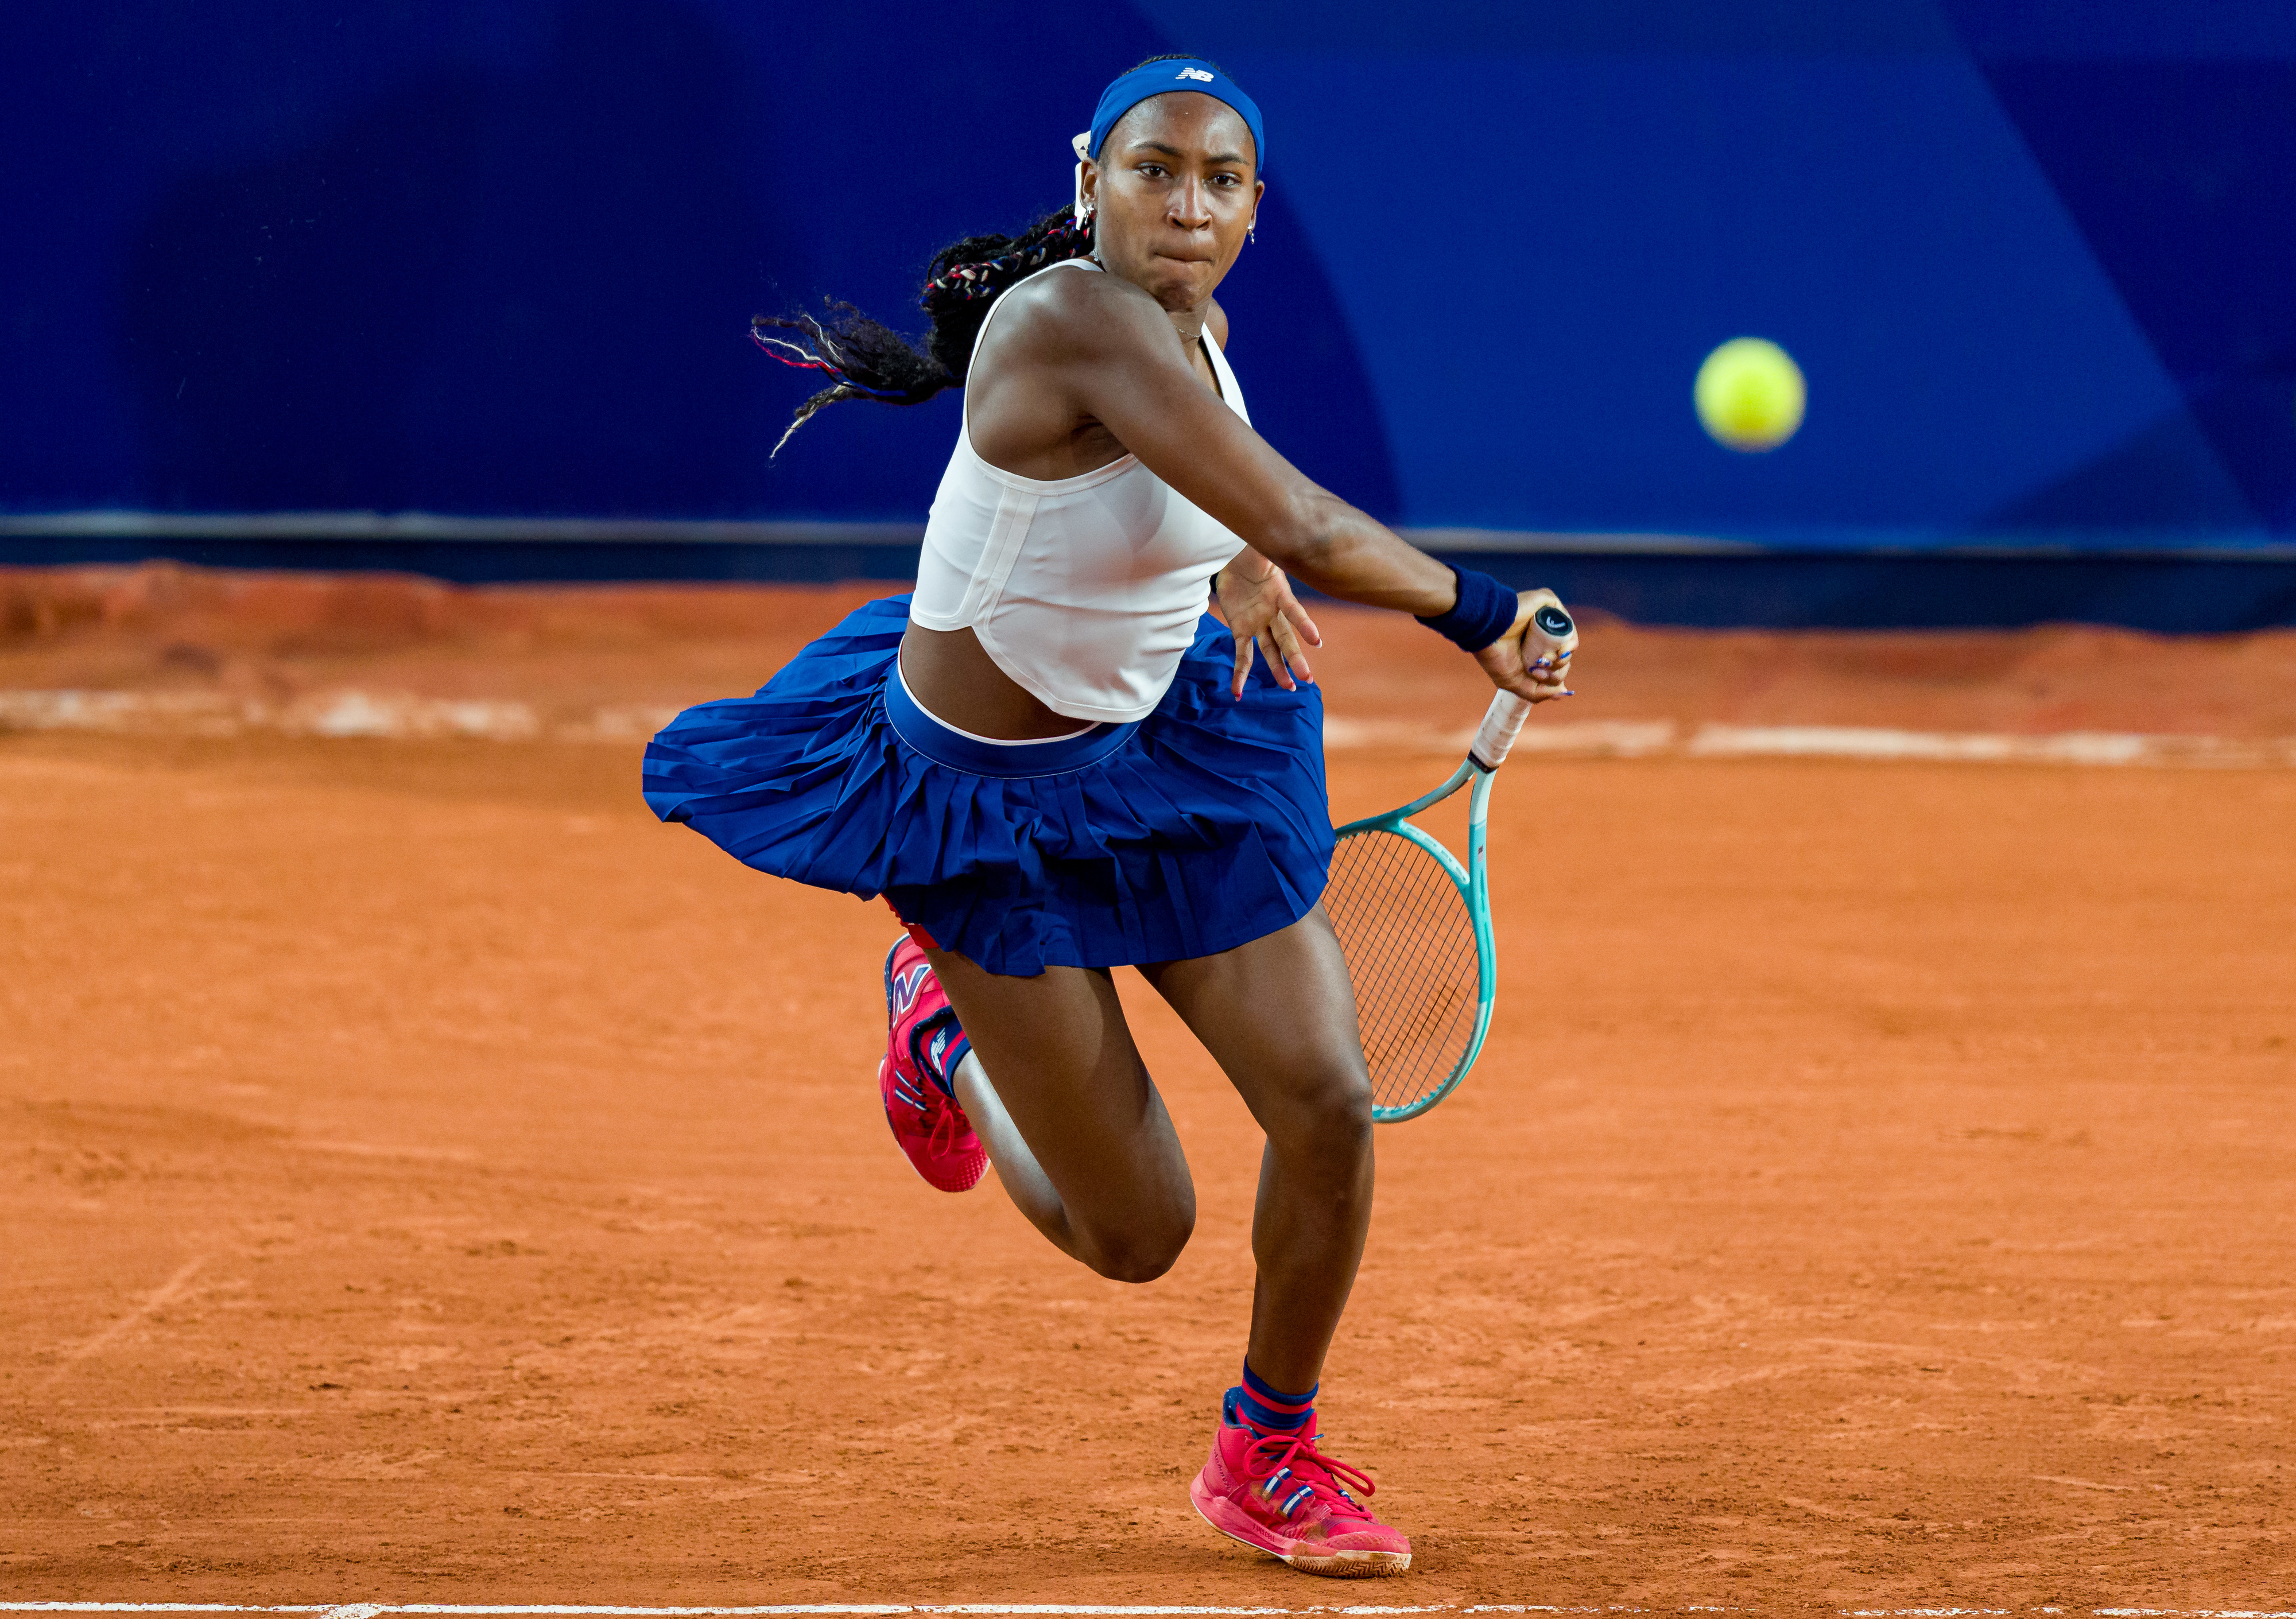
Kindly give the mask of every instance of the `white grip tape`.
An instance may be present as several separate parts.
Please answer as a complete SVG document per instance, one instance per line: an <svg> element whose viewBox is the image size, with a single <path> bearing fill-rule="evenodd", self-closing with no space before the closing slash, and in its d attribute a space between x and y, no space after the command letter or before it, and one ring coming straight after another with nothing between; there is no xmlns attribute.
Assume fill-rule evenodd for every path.
<svg viewBox="0 0 2296 1619"><path fill-rule="evenodd" d="M1506 691L1496 692L1473 739L1471 750L1474 758L1488 769L1495 769L1504 763L1526 722L1532 705L1529 700Z"/></svg>

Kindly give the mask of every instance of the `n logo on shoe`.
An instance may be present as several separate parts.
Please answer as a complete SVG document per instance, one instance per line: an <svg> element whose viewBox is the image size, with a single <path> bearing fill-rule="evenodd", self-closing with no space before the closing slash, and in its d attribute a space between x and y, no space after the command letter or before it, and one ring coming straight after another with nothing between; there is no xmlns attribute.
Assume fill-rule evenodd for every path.
<svg viewBox="0 0 2296 1619"><path fill-rule="evenodd" d="M906 1014L914 1005L931 969L928 964L921 962L895 975L890 985L893 1018L897 1020Z"/></svg>

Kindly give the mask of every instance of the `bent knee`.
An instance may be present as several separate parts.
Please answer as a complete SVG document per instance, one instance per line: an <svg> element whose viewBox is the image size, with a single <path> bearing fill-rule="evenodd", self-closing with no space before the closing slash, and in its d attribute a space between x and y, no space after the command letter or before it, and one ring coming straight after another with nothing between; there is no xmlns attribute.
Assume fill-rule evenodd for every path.
<svg viewBox="0 0 2296 1619"><path fill-rule="evenodd" d="M1342 1161L1370 1152L1374 1123L1374 1099L1367 1070L1358 1062L1333 1062L1323 1066L1287 1098L1279 1131L1270 1133L1280 1151L1309 1153L1329 1161Z"/></svg>
<svg viewBox="0 0 2296 1619"><path fill-rule="evenodd" d="M1090 1236L1078 1255L1095 1272L1112 1280L1143 1284L1158 1279L1170 1271L1193 1233L1193 1207L1151 1224Z"/></svg>

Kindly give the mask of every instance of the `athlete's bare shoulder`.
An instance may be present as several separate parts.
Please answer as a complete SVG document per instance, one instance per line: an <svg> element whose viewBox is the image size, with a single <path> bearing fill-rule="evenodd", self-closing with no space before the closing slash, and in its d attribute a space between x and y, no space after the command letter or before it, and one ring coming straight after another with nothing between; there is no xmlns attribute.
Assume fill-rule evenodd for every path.
<svg viewBox="0 0 2296 1619"><path fill-rule="evenodd" d="M1027 364L1100 363L1119 356L1154 356L1185 364L1183 352L1170 321L1152 296L1129 282L1097 270L1078 269L1037 274L1006 295L988 339L1004 352L998 357Z"/></svg>
<svg viewBox="0 0 2296 1619"><path fill-rule="evenodd" d="M1206 306L1205 328L1210 334L1215 344L1225 352L1229 343L1229 322L1223 307L1214 298Z"/></svg>

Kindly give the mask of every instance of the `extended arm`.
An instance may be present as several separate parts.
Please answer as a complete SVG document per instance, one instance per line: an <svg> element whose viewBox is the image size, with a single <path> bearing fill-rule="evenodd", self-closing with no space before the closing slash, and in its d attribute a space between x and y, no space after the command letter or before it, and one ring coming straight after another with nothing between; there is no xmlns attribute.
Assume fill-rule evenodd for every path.
<svg viewBox="0 0 2296 1619"><path fill-rule="evenodd" d="M1450 567L1418 551L1376 520L1306 478L1199 382L1168 318L1152 298L1113 277L1078 277L1053 311L1035 360L1078 413L1101 421L1144 464L1284 571L1332 597L1427 617L1448 612L1458 601L1457 584ZM1533 667L1526 668L1523 635L1532 612L1551 593L1523 593L1514 626L1500 642L1476 655L1496 683L1537 701L1562 694L1562 642L1548 643L1531 627Z"/></svg>

